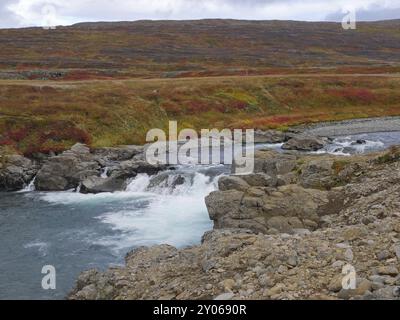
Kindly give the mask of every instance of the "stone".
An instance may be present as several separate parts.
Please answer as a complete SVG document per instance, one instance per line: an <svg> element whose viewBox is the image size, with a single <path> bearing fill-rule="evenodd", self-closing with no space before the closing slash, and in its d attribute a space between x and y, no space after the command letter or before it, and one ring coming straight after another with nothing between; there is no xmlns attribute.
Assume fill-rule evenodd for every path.
<svg viewBox="0 0 400 320"><path fill-rule="evenodd" d="M372 283L365 279L363 279L359 281L359 282L356 289L343 289L343 288L339 291L338 296L341 299L349 299L353 297L357 297L362 296L368 292L372 289Z"/></svg>
<svg viewBox="0 0 400 320"><path fill-rule="evenodd" d="M241 177L247 184L253 187L272 187L276 186L276 179L275 179L264 173L256 173L247 175ZM239 191L240 189L235 188Z"/></svg>
<svg viewBox="0 0 400 320"><path fill-rule="evenodd" d="M19 155L6 155L0 157L0 192L4 191L9 192L14 191L18 191L24 188L33 179L36 174L38 170L37 166L34 162L29 159Z"/></svg>
<svg viewBox="0 0 400 320"><path fill-rule="evenodd" d="M377 269L378 274L382 275L397 276L399 273L399 271L397 267L395 266L382 266Z"/></svg>
<svg viewBox="0 0 400 320"><path fill-rule="evenodd" d="M235 280L231 279L227 279L223 281L222 285L225 291L230 292L231 292L233 288L235 285Z"/></svg>
<svg viewBox="0 0 400 320"><path fill-rule="evenodd" d="M111 193L117 191L122 191L126 188L127 184L126 180L110 177L106 178L96 177L89 177L83 181L81 185L80 192L85 194L90 193L96 194L98 193L109 192Z"/></svg>
<svg viewBox="0 0 400 320"><path fill-rule="evenodd" d="M235 295L231 292L227 292L229 293L225 293L221 294L214 298L214 300L219 301L221 301L232 300L232 299L234 296Z"/></svg>
<svg viewBox="0 0 400 320"><path fill-rule="evenodd" d="M344 255L345 259L349 262L352 262L354 258L354 255L352 249L351 250L350 248L346 250Z"/></svg>
<svg viewBox="0 0 400 320"><path fill-rule="evenodd" d="M241 191L245 191L250 188L250 185L245 181L241 178L237 176L225 176L220 178L218 182L219 190L222 191L236 190Z"/></svg>
<svg viewBox="0 0 400 320"><path fill-rule="evenodd" d="M398 260L400 261L400 245L397 245L394 247L394 251Z"/></svg>
<svg viewBox="0 0 400 320"><path fill-rule="evenodd" d="M58 156L49 158L39 171L35 180L35 186L38 191L63 191L71 189L76 189L82 181L92 176L100 176L101 167L90 152L89 148L81 144L76 144L69 150L64 152Z"/></svg>
<svg viewBox="0 0 400 320"><path fill-rule="evenodd" d="M340 274L340 275L335 276L331 281L328 286L328 290L332 292L338 292L343 289L342 283L343 277L344 276Z"/></svg>
<svg viewBox="0 0 400 320"><path fill-rule="evenodd" d="M326 145L327 141L326 139L308 135L299 135L292 138L285 143L282 147L283 149L288 150L309 151L317 151L321 149Z"/></svg>
<svg viewBox="0 0 400 320"><path fill-rule="evenodd" d="M349 227L344 231L342 235L345 240L348 241L354 241L354 240L362 238L367 232L366 228L364 227Z"/></svg>
<svg viewBox="0 0 400 320"><path fill-rule="evenodd" d="M391 257L391 253L387 250L382 250L384 251L379 252L377 255L378 260L381 261L385 260Z"/></svg>

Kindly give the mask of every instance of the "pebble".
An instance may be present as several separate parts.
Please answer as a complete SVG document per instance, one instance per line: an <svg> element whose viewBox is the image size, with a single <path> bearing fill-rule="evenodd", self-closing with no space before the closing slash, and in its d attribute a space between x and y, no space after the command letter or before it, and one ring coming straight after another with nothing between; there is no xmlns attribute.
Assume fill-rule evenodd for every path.
<svg viewBox="0 0 400 320"><path fill-rule="evenodd" d="M387 250L386 250L379 252L377 255L377 259L380 261L385 260L389 258L390 258L391 255L389 251Z"/></svg>
<svg viewBox="0 0 400 320"><path fill-rule="evenodd" d="M333 278L328 286L329 291L334 292L339 292L343 287L342 283L343 277L342 275L338 275Z"/></svg>
<svg viewBox="0 0 400 320"><path fill-rule="evenodd" d="M400 261L400 245L396 245L394 248L395 253L399 261Z"/></svg>
<svg viewBox="0 0 400 320"><path fill-rule="evenodd" d="M352 249L348 248L350 249L347 249L344 255L345 259L349 262L352 262L354 258L354 255Z"/></svg>
<svg viewBox="0 0 400 320"><path fill-rule="evenodd" d="M382 266L384 267L379 267L377 271L379 273L377 274L384 275L397 276L399 274L399 270L394 266Z"/></svg>
<svg viewBox="0 0 400 320"><path fill-rule="evenodd" d="M235 295L231 292L227 293L225 293L221 294L214 298L214 300L220 301L227 300L231 300L234 296Z"/></svg>
<svg viewBox="0 0 400 320"><path fill-rule="evenodd" d="M290 266L295 267L296 267L298 263L298 259L297 256L293 256L295 255L289 257L287 262Z"/></svg>
<svg viewBox="0 0 400 320"><path fill-rule="evenodd" d="M343 267L346 263L344 261L338 260L339 261L335 261L332 265L333 268L338 269Z"/></svg>
<svg viewBox="0 0 400 320"><path fill-rule="evenodd" d="M232 291L232 290L235 285L235 281L232 279L227 279L225 280L224 280L222 284L225 291Z"/></svg>

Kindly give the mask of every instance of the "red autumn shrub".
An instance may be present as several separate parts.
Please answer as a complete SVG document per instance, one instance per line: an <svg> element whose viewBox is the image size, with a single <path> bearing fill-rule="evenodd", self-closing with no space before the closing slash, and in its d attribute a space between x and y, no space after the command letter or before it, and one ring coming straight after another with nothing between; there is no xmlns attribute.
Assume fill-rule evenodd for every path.
<svg viewBox="0 0 400 320"><path fill-rule="evenodd" d="M367 104L374 102L376 100L376 96L374 93L367 89L346 88L344 89L332 89L326 90L327 93L331 95L339 98L343 98L351 102L361 102Z"/></svg>
<svg viewBox="0 0 400 320"><path fill-rule="evenodd" d="M26 138L29 134L29 129L27 128L19 128L21 129L12 130L6 133L6 136L11 140L17 142L19 142Z"/></svg>

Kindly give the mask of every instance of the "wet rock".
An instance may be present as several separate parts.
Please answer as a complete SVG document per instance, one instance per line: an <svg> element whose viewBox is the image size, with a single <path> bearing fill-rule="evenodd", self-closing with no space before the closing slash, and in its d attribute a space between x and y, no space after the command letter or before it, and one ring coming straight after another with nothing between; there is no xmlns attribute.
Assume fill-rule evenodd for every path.
<svg viewBox="0 0 400 320"><path fill-rule="evenodd" d="M125 190L127 183L125 179L121 179L112 177L105 178L95 177L90 177L84 180L81 185L80 192L83 193L92 193L96 194L97 193L110 192L121 191Z"/></svg>
<svg viewBox="0 0 400 320"><path fill-rule="evenodd" d="M367 141L362 139L360 139L356 140L357 141L351 143L351 145L364 145L368 142Z"/></svg>
<svg viewBox="0 0 400 320"><path fill-rule="evenodd" d="M42 191L62 191L77 188L80 182L91 176L99 176L100 174L101 168L97 161L95 161L87 146L80 144L75 144L70 150L66 151L59 155L48 159L39 171L36 177L35 184L36 189Z"/></svg>
<svg viewBox="0 0 400 320"><path fill-rule="evenodd" d="M33 179L36 174L38 170L38 166L31 160L19 155L4 155L0 157L0 191L17 191L23 189Z"/></svg>
<svg viewBox="0 0 400 320"><path fill-rule="evenodd" d="M282 148L286 150L310 151L317 151L323 148L327 144L328 140L324 138L314 137L316 136L303 135L299 135L292 138L283 145Z"/></svg>
<svg viewBox="0 0 400 320"><path fill-rule="evenodd" d="M166 170L168 166L162 165L152 165L143 160L139 159L132 159L134 160L123 161L114 166L109 169L109 174L117 178L122 179L130 179L135 177L139 174L146 174L150 176L155 175L161 171Z"/></svg>

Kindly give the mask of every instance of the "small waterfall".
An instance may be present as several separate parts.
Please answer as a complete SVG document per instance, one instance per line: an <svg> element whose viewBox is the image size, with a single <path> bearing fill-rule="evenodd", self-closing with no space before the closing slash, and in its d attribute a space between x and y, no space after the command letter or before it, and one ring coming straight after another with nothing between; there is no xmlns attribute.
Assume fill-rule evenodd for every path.
<svg viewBox="0 0 400 320"><path fill-rule="evenodd" d="M36 175L27 186L20 191L21 192L31 192L35 191L35 185Z"/></svg>
<svg viewBox="0 0 400 320"><path fill-rule="evenodd" d="M108 178L108 173L109 169L110 168L107 167L103 168L103 170L101 174L101 178L105 179Z"/></svg>
<svg viewBox="0 0 400 320"><path fill-rule="evenodd" d="M119 210L111 210L98 217L102 222L111 226L114 231L119 230L123 236L112 237L105 237L97 243L111 245L117 250L124 250L133 246L144 245L152 245L163 243L179 246L198 243L205 231L212 229L212 222L209 217L205 203L204 198L213 191L217 190L217 182L222 173L223 167L218 167L217 173L215 168L181 167L174 170L161 172L151 177L145 174L140 174L130 182L124 193L110 195L116 198L122 194L130 195L131 199L127 201L125 206Z"/></svg>
<svg viewBox="0 0 400 320"><path fill-rule="evenodd" d="M126 189L127 192L145 192L150 183L150 177L146 174L140 174L134 178L128 185Z"/></svg>

